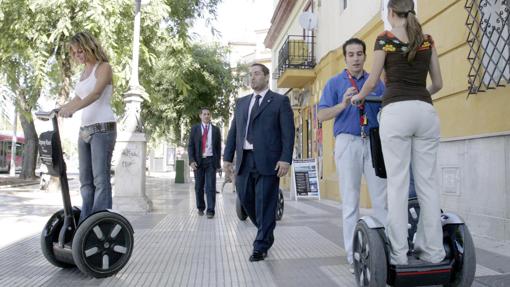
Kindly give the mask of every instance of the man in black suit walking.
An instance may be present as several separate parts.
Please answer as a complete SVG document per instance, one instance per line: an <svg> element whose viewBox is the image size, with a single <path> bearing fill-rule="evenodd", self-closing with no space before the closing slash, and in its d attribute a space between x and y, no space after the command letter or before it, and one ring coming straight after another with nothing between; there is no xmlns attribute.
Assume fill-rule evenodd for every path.
<svg viewBox="0 0 510 287"><path fill-rule="evenodd" d="M258 230L253 246L253 252L249 259L253 262L263 260L274 241L273 231L276 225L275 215L277 206L279 187L279 178L287 174L291 165L294 140L294 120L289 98L269 90L269 71L266 66L256 63L250 67L251 86L254 93L237 100L233 118L230 128L224 152L224 169L228 172L232 172L232 162L235 154L237 155L236 162L236 188L240 200L244 209Z"/></svg>
<svg viewBox="0 0 510 287"><path fill-rule="evenodd" d="M202 216L206 207L204 199L204 187L207 200L207 209L206 213L208 218L213 218L215 213L216 187L216 171L221 167L220 163L221 151L221 134L219 128L211 124L211 111L207 108L202 108L200 113L201 123L193 126L191 130L188 146L188 153L190 166L194 172L195 180L196 205L198 210L198 214Z"/></svg>

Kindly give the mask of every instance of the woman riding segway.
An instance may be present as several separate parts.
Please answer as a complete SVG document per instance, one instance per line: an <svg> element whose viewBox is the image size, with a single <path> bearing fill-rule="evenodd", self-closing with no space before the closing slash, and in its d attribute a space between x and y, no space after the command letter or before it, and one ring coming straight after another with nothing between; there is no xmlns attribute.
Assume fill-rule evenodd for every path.
<svg viewBox="0 0 510 287"><path fill-rule="evenodd" d="M382 109L380 123L380 135L387 176L388 222L386 229L370 227L378 225L372 220L360 220L355 237L358 247L357 271L355 272L359 286L383 286L387 284L401 286L412 286L444 284L450 286L469 286L474 276L474 249L468 229L457 215L441 214L439 188L436 177L437 152L439 143L439 119L433 106L431 96L442 88L442 80L438 57L432 37L423 33L415 13L413 0L388 0L388 19L392 27L392 31L385 31L376 38L373 67L370 76L358 95L353 96L351 102L356 105L360 104L374 87L384 68L386 79L386 88L382 101ZM409 194L410 169L411 165L419 205L410 206ZM408 242L408 229L411 222L408 218L417 220L416 232ZM389 258L380 264L374 264L376 258ZM427 74L430 74L431 85L426 86Z"/></svg>
<svg viewBox="0 0 510 287"><path fill-rule="evenodd" d="M53 130L40 135L41 158L53 175L59 177L61 183L64 209L54 214L43 229L41 240L43 253L50 263L59 267L77 266L82 272L95 277L105 277L113 275L126 265L131 255L133 247L133 230L128 220L119 214L110 210L112 206L112 196L110 178L111 160L116 138L116 121L110 103L113 90L112 81L112 70L105 52L96 39L87 32L79 32L71 38L70 51L73 57L79 64L83 64L84 68L75 90L77 96L58 110L35 113L40 118L53 120ZM81 182L82 210L71 206L65 164L63 157L56 114L62 117L70 117L78 110L82 111L81 124L78 143L80 184Z"/></svg>

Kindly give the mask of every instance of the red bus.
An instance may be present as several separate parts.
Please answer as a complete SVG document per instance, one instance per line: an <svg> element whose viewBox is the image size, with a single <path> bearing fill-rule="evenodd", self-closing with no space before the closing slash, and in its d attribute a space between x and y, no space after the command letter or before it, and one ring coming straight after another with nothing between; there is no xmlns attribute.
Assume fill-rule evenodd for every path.
<svg viewBox="0 0 510 287"><path fill-rule="evenodd" d="M10 172L11 156L12 139L13 137L11 132L0 131L0 172ZM16 170L21 170L22 164L23 154L23 150L25 142L25 138L22 136L16 136L16 153L15 160Z"/></svg>

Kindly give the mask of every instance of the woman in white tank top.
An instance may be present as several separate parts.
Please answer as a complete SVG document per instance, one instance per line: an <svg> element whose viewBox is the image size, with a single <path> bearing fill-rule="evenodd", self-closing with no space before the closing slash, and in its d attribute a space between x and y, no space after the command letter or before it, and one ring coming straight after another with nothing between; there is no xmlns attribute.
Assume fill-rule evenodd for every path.
<svg viewBox="0 0 510 287"><path fill-rule="evenodd" d="M111 159L116 139L116 119L111 107L111 98L113 90L112 81L112 70L107 57L103 49L95 38L87 32L80 32L73 36L70 43L70 53L77 62L84 65L80 79L75 88L75 97L60 108L59 115L63 117L71 117L77 110L82 110L82 117L78 145L81 192L83 203L80 216L80 222L93 213L112 208L112 196L110 180Z"/></svg>

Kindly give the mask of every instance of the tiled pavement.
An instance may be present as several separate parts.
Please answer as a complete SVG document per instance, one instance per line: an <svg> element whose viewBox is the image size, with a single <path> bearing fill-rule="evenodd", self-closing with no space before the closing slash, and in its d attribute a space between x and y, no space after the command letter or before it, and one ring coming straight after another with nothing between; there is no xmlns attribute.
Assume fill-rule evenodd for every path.
<svg viewBox="0 0 510 287"><path fill-rule="evenodd" d="M172 184L169 177L148 177L147 188L148 196L153 199L155 211L148 214L126 214L135 229L135 248L130 261L116 276L104 279L94 279L81 274L76 268L60 269L52 266L42 256L39 245L39 233L15 242L0 249L0 286L285 286L355 286L353 276L348 272L341 240L341 211L337 203L325 200L318 201L314 200L291 201L286 194L285 212L275 231L275 243L265 261L254 263L248 261L256 230L249 221L240 221L235 214L235 194L227 187L225 192L217 195L216 216L212 219L197 214L194 207L194 195L191 184ZM510 257L504 252L477 249L478 268L475 286L510 286ZM10 232L0 227L1 233Z"/></svg>

